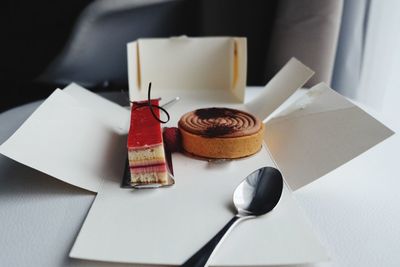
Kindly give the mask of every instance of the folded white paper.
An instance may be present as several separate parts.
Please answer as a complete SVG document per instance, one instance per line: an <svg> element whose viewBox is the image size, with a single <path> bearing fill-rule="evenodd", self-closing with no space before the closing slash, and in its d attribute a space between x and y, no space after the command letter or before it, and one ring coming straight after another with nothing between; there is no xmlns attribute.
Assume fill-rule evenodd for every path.
<svg viewBox="0 0 400 267"><path fill-rule="evenodd" d="M263 166L275 166L264 147L257 155L245 159L222 163L210 163L178 154L173 155L176 184L172 187L159 190L129 190L119 188L120 180L106 180L103 185L90 211L70 254L72 258L128 263L147 264L180 265L221 229L233 216L232 194L236 186L249 174L256 169ZM271 213L253 220L248 220L239 224L226 239L212 261L211 266L258 266L316 262L328 259L327 254L316 238L306 218L289 190L285 187L282 197L278 205Z"/></svg>
<svg viewBox="0 0 400 267"><path fill-rule="evenodd" d="M261 94L260 94L253 100L247 103L246 104L246 108L261 119L264 120L293 94L297 89L301 87L313 76L314 72L295 58L291 58L285 65L267 84L263 89Z"/></svg>
<svg viewBox="0 0 400 267"><path fill-rule="evenodd" d="M147 97L147 88L150 81L155 88L160 88L163 90L225 90L234 95L237 100L243 103L246 83L247 51L245 38L219 37L190 38L184 36L165 39L142 39L128 44L128 67L129 85L131 101L141 99Z"/></svg>
<svg viewBox="0 0 400 267"><path fill-rule="evenodd" d="M129 126L130 111L127 110L119 105L112 102L100 96L85 89L74 83L72 83L63 89L62 91L72 96L75 100L79 102L81 106L85 108L98 118L98 120L112 128L116 132L122 134L127 134Z"/></svg>
<svg viewBox="0 0 400 267"><path fill-rule="evenodd" d="M302 97L271 120L266 123L265 140L277 165L282 172L291 188L295 190L310 183L362 153L368 149L392 135L393 131L388 128L355 105L331 89L325 84L321 83L311 89Z"/></svg>
<svg viewBox="0 0 400 267"><path fill-rule="evenodd" d="M127 110L75 85L70 85L65 92L57 89L24 123L9 139L0 146L0 153L16 161L54 177L67 183L92 191L96 193L104 177L120 177L126 155L126 136L129 114Z"/></svg>

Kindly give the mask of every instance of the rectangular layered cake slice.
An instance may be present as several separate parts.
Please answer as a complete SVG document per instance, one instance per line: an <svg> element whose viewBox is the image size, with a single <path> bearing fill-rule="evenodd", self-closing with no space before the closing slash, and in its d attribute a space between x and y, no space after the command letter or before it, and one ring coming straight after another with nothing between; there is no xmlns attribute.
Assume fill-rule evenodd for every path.
<svg viewBox="0 0 400 267"><path fill-rule="evenodd" d="M168 177L165 157L163 144L161 124L153 115L146 101L143 102L133 102L131 109L131 122L128 137L128 155L131 178L131 184L151 184L155 183L160 184L168 184ZM159 109L153 108L154 113L158 118L160 114ZM151 101L151 105L158 105L160 101L156 99Z"/></svg>

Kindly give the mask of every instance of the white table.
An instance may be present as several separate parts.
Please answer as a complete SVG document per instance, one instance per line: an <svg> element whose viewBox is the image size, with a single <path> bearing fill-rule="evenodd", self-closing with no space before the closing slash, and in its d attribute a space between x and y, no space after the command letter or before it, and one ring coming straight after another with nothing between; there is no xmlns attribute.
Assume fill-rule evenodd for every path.
<svg viewBox="0 0 400 267"><path fill-rule="evenodd" d="M370 150L311 184L295 192L295 195L315 229L316 233L332 257L332 262L317 264L313 266L400 266L400 200L398 192L400 187L400 172L398 166L397 151L400 146L400 137L396 134ZM95 197L92 193L67 185L39 172L14 162L0 155L0 266L128 266L121 264L114 264L75 260L68 257L69 251ZM0 115L0 143L4 142L23 122L42 101L38 101L5 112ZM109 98L123 100L121 95L115 93L105 95ZM246 91L251 98L258 94L256 89L251 88ZM300 92L290 98L289 102L301 94ZM385 122L385 117L378 117Z"/></svg>

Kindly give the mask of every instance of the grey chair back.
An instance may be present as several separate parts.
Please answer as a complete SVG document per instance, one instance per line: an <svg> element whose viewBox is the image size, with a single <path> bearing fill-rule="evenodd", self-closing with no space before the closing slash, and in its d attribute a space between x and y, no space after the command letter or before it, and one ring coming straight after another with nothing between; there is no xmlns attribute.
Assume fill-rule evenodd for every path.
<svg viewBox="0 0 400 267"><path fill-rule="evenodd" d="M178 1L164 0L122 0L116 1L96 0L83 11L67 44L59 55L38 78L39 82L65 84L76 82L88 87L108 86L113 85L123 88L127 88L127 72L126 43L143 37L165 37L181 35L196 36L244 36L248 38L248 85L264 85L282 65L294 55L317 72L310 84L322 81L330 83L331 79L341 16L342 0L327 0L323 1L313 0L255 0L251 1L239 0L235 1L225 0L182 0Z"/></svg>

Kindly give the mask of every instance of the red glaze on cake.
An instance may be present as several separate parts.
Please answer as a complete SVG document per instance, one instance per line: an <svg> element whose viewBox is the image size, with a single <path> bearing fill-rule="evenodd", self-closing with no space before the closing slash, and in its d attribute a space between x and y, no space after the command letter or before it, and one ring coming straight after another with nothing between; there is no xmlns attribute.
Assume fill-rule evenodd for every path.
<svg viewBox="0 0 400 267"><path fill-rule="evenodd" d="M155 183L160 184L168 184L168 179L167 170L164 152L162 133L160 122L155 119L146 101L142 102L133 102L131 109L131 119L130 128L128 136L128 155L131 177L131 182L133 185L138 184L151 184ZM153 108L154 114L158 117L160 116L160 112L158 108ZM154 99L150 101L152 105L158 105L160 100Z"/></svg>

